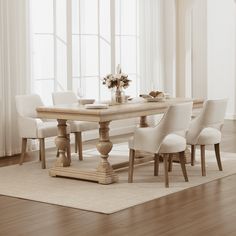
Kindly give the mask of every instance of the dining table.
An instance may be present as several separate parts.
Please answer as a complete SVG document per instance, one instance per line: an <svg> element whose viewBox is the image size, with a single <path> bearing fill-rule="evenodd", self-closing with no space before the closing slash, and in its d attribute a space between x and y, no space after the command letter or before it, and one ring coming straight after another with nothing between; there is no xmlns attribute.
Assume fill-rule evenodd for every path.
<svg viewBox="0 0 236 236"><path fill-rule="evenodd" d="M162 101L154 102L148 102L144 99L136 101L130 101L122 104L112 105L102 109L97 108L95 109L89 109L79 103L37 107L37 114L38 118L49 119L56 119L58 123L58 134L55 139L55 143L58 150L59 154L52 168L50 168L49 173L52 176L66 177L70 178L97 182L101 184L111 184L118 181L118 175L109 161L109 154L113 146L109 136L109 125L112 121L138 117L140 117L139 127L148 127L147 116L165 113L169 106L174 104L190 102L193 102L193 109L198 109L202 107L204 101L203 99L181 98L170 98ZM93 170L89 169L87 170L73 167L73 163L67 149L70 144L70 139L67 133L67 120L72 120L96 122L99 123L99 138L96 147L100 155L100 160L98 160L97 168Z"/></svg>

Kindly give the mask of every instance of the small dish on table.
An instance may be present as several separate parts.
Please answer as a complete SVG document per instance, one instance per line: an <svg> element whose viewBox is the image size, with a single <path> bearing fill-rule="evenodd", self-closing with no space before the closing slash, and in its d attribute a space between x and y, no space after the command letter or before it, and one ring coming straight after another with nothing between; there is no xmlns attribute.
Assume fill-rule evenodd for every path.
<svg viewBox="0 0 236 236"><path fill-rule="evenodd" d="M78 99L78 101L80 105L93 104L95 101L95 99L94 99L80 98L82 99Z"/></svg>
<svg viewBox="0 0 236 236"><path fill-rule="evenodd" d="M148 102L161 102L165 101L166 98L164 93L159 91L152 91L148 94L141 94L140 97L141 97L147 101Z"/></svg>

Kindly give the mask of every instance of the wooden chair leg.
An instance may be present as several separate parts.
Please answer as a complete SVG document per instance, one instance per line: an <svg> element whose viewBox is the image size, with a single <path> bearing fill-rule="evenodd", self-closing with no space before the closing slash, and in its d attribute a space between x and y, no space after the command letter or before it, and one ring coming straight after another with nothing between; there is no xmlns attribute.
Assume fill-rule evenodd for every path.
<svg viewBox="0 0 236 236"><path fill-rule="evenodd" d="M171 172L172 171L173 161L173 154L169 154L169 162L168 171Z"/></svg>
<svg viewBox="0 0 236 236"><path fill-rule="evenodd" d="M77 146L78 148L78 139L77 132L74 133L75 141L75 152L76 154L78 150Z"/></svg>
<svg viewBox="0 0 236 236"><path fill-rule="evenodd" d="M214 145L216 158L217 160L218 167L220 171L223 171L221 160L220 155L220 144L219 143Z"/></svg>
<svg viewBox="0 0 236 236"><path fill-rule="evenodd" d="M169 158L168 154L164 154L163 157L164 167L165 181L165 187L169 187L169 183L168 172L168 156Z"/></svg>
<svg viewBox="0 0 236 236"><path fill-rule="evenodd" d="M186 182L188 182L188 178L186 169L185 162L184 152L185 151L179 153L179 159L181 166L181 167L185 181Z"/></svg>
<svg viewBox="0 0 236 236"><path fill-rule="evenodd" d="M82 133L81 132L77 132L77 141L79 156L79 160L82 161L83 159L82 143Z"/></svg>
<svg viewBox="0 0 236 236"><path fill-rule="evenodd" d="M45 142L44 138L41 138L39 139L40 143L40 147L41 157L42 165L42 169L45 169L46 168L45 153Z"/></svg>
<svg viewBox="0 0 236 236"><path fill-rule="evenodd" d="M40 163L42 160L40 148L39 146L39 159Z"/></svg>
<svg viewBox="0 0 236 236"><path fill-rule="evenodd" d="M160 155L156 154L154 156L154 176L158 176L159 170L159 156Z"/></svg>
<svg viewBox="0 0 236 236"><path fill-rule="evenodd" d="M57 152L56 157L59 157L59 149L57 149Z"/></svg>
<svg viewBox="0 0 236 236"><path fill-rule="evenodd" d="M200 145L201 153L201 164L202 176L206 176L206 172L205 161L205 145Z"/></svg>
<svg viewBox="0 0 236 236"><path fill-rule="evenodd" d="M22 144L21 155L19 163L19 165L22 165L23 161L24 163L25 152L26 154L27 142L27 138L22 138Z"/></svg>
<svg viewBox="0 0 236 236"><path fill-rule="evenodd" d="M70 139L70 134L67 134L68 143L67 152L67 157L70 162L71 162L71 152Z"/></svg>
<svg viewBox="0 0 236 236"><path fill-rule="evenodd" d="M195 145L191 145L191 166L194 166L195 162Z"/></svg>
<svg viewBox="0 0 236 236"><path fill-rule="evenodd" d="M133 181L133 176L134 162L135 154L135 150L131 149L130 149L129 154L129 166L128 179L128 183L132 183Z"/></svg>

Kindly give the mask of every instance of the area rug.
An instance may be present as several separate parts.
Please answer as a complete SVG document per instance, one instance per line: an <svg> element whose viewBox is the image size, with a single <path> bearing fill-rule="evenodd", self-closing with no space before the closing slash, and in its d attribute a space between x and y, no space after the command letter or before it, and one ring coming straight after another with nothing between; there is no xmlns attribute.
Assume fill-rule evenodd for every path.
<svg viewBox="0 0 236 236"><path fill-rule="evenodd" d="M202 178L199 157L199 153L196 154L197 162L194 167L187 165L187 169L189 182L185 182L179 164L174 162L173 171L169 174L170 188L164 188L163 164L160 164L160 171L159 176L153 176L153 162L146 163L135 167L134 172L134 183L131 184L127 183L128 174L126 169L118 170L119 182L111 185L102 185L92 182L70 179L54 177L50 177L48 173L48 169L42 170L39 161L24 163L22 166L16 165L0 168L0 194L3 195L53 204L107 214L109 214L155 199L189 188L196 186L236 173L236 153L222 153L222 160L224 171L220 172L217 166L214 151L206 151L206 163L207 176ZM73 154L72 166L80 168L96 167L100 157L95 149L84 151L84 161L78 161L77 157ZM128 148L126 144L118 144L114 146L109 159L112 164L128 160ZM47 154L47 167L50 168L55 160L54 155L49 158Z"/></svg>

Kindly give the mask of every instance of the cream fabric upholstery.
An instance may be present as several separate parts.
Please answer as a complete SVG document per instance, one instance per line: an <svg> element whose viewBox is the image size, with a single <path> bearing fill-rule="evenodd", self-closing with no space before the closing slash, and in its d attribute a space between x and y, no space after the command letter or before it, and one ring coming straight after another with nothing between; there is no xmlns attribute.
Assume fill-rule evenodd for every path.
<svg viewBox="0 0 236 236"><path fill-rule="evenodd" d="M204 145L220 143L221 139L221 132L220 132L223 126L225 113L227 104L227 100L225 99L222 99L218 100L210 100L206 101L200 114L196 118L191 121L188 133L187 134L187 143L193 145Z"/></svg>
<svg viewBox="0 0 236 236"><path fill-rule="evenodd" d="M56 92L52 93L53 104L55 105L66 104L78 103L78 99L73 91L67 91L65 92ZM98 129L98 125L96 122L78 121L68 121L71 127L71 132L81 132L91 130Z"/></svg>
<svg viewBox="0 0 236 236"><path fill-rule="evenodd" d="M163 150L163 153L172 153L177 152L184 151L186 147L185 134L188 128L192 112L192 103L184 103L186 104L181 104L170 106L168 110L163 117L157 126L153 127L141 128L136 128L134 135L133 141L130 139L129 146L130 149L139 150L145 151L153 153L159 153Z"/></svg>
<svg viewBox="0 0 236 236"><path fill-rule="evenodd" d="M18 114L18 124L20 135L23 138L41 138L52 137L57 135L57 122L53 121L48 121L44 122L43 120L36 118L37 117L36 108L40 106L44 106L39 96L35 94L36 95L20 95L16 96L16 106ZM69 129L68 132L70 131Z"/></svg>
<svg viewBox="0 0 236 236"><path fill-rule="evenodd" d="M189 129L187 135L187 143L191 145L191 165L194 165L195 159L195 146L200 144L201 156L201 166L202 176L206 176L205 153L205 145L214 145L218 167L221 172L223 170L221 162L220 153L221 131L223 126L225 113L227 104L227 99L220 99L218 100L210 100L206 101L201 112L196 118L191 121Z"/></svg>
<svg viewBox="0 0 236 236"><path fill-rule="evenodd" d="M45 121L41 119L37 118L36 108L43 105L40 96L35 94L36 95L19 95L15 97L16 102L16 106L18 114L18 126L20 135L22 139L22 150L20 164L22 164L24 159L24 155L26 151L27 139L40 139L40 159L42 159L42 168L46 168L45 157L45 149L44 138L50 137L57 136L57 122L53 121ZM67 134L71 133L70 132L70 126L67 126ZM70 155L70 151L68 147L68 155Z"/></svg>
<svg viewBox="0 0 236 236"><path fill-rule="evenodd" d="M175 134L170 134L166 136L161 145L159 151L159 153L173 153L180 152L186 149L186 140L185 138Z"/></svg>
<svg viewBox="0 0 236 236"><path fill-rule="evenodd" d="M181 104L171 105L166 112L159 123L159 124L154 127L142 128L137 128L134 133L134 137L129 140L130 155L129 156L129 170L128 181L129 183L133 182L133 176L135 157L135 151L138 150L154 153L154 175L158 175L159 163L159 154L163 154L164 169L165 177L165 186L169 188L168 171L168 160L169 162L169 171L172 164L172 153L179 153L179 158L183 174L186 182L188 180L184 158L184 152L186 148L186 142L185 135L187 131L190 121L192 112L192 103Z"/></svg>
<svg viewBox="0 0 236 236"><path fill-rule="evenodd" d="M219 143L221 142L221 133L218 129L212 128L204 128L199 135L197 144L202 145L207 145Z"/></svg>

